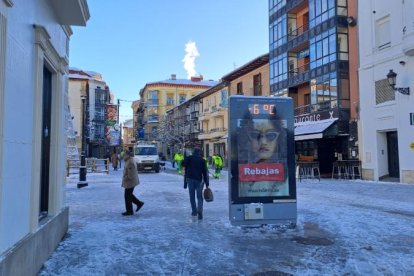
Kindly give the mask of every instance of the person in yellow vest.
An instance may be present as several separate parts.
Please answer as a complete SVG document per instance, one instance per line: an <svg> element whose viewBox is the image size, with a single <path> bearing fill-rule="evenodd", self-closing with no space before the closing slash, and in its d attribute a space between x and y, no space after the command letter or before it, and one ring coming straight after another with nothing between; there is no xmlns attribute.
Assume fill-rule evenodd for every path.
<svg viewBox="0 0 414 276"><path fill-rule="evenodd" d="M214 178L220 178L220 175L222 167L223 164L222 159L219 154L214 154L212 157L214 166L215 168Z"/></svg>
<svg viewBox="0 0 414 276"><path fill-rule="evenodd" d="M178 174L182 174L182 163L184 159L184 157L182 153L178 152L177 152L174 157L174 161L176 162L177 166L177 172Z"/></svg>

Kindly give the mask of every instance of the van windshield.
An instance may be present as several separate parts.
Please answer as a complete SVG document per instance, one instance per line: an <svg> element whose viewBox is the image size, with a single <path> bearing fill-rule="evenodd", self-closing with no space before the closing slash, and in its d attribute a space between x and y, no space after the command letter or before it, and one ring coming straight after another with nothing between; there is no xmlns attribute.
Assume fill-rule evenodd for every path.
<svg viewBox="0 0 414 276"><path fill-rule="evenodd" d="M135 148L135 155L157 155L157 151L155 147L139 147Z"/></svg>

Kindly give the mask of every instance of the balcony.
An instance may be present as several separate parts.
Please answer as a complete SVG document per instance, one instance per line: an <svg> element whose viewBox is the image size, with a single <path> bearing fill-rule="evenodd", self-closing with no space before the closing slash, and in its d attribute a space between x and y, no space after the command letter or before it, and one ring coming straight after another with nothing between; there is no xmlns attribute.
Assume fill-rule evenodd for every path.
<svg viewBox="0 0 414 276"><path fill-rule="evenodd" d="M296 29L292 31L288 34L288 49L296 48L303 44L304 44L309 42L309 25L307 24L305 24Z"/></svg>
<svg viewBox="0 0 414 276"><path fill-rule="evenodd" d="M86 26L86 22L89 20L90 16L87 0L69 0L63 1L55 0L50 2L52 7L60 24L64 25L81 26Z"/></svg>
<svg viewBox="0 0 414 276"><path fill-rule="evenodd" d="M147 106L158 106L159 104L159 99L148 99L146 102Z"/></svg>
<svg viewBox="0 0 414 276"><path fill-rule="evenodd" d="M307 5L308 1L306 0L287 0L286 6L286 10L290 13L294 13L295 10L305 5Z"/></svg>
<svg viewBox="0 0 414 276"><path fill-rule="evenodd" d="M289 71L288 74L289 74L288 81L289 86L292 86L301 84L310 80L310 64L308 63L302 66L295 68Z"/></svg>
<svg viewBox="0 0 414 276"><path fill-rule="evenodd" d="M318 112L325 111L337 108L338 106L338 100L334 100L330 101L327 101L315 104L311 104L302 106L299 106L294 109L294 115L295 117L299 116L306 115Z"/></svg>
<svg viewBox="0 0 414 276"><path fill-rule="evenodd" d="M212 128L214 129L206 130L200 130L198 137L199 140L218 139L222 138L223 136L227 134L227 128Z"/></svg>
<svg viewBox="0 0 414 276"><path fill-rule="evenodd" d="M159 121L159 115L149 115L147 118L147 123L158 123Z"/></svg>
<svg viewBox="0 0 414 276"><path fill-rule="evenodd" d="M199 116L199 111L194 111L192 112L191 112L190 116L190 120L197 120Z"/></svg>
<svg viewBox="0 0 414 276"><path fill-rule="evenodd" d="M202 113L198 115L198 120L203 121L208 121L210 119L211 115L209 112L202 112Z"/></svg>
<svg viewBox="0 0 414 276"><path fill-rule="evenodd" d="M212 109L212 116L215 117L224 117L227 111L227 108L219 107L218 109L215 105Z"/></svg>

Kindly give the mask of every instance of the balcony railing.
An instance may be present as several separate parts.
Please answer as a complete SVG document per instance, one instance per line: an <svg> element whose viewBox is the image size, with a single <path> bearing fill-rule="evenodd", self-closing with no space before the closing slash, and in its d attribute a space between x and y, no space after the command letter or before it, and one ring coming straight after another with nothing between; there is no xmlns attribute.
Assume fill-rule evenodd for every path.
<svg viewBox="0 0 414 276"><path fill-rule="evenodd" d="M149 115L147 118L147 122L149 123L158 122L159 120L159 116L157 115Z"/></svg>
<svg viewBox="0 0 414 276"><path fill-rule="evenodd" d="M289 78L292 78L297 75L300 74L307 72L310 70L310 63L307 63L299 67L297 67L291 70L289 70Z"/></svg>
<svg viewBox="0 0 414 276"><path fill-rule="evenodd" d="M190 116L190 120L197 120L199 116L199 112L197 111L193 111L195 112L191 112Z"/></svg>
<svg viewBox="0 0 414 276"><path fill-rule="evenodd" d="M209 131L210 133L217 132L227 131L227 129L225 128L214 128Z"/></svg>
<svg viewBox="0 0 414 276"><path fill-rule="evenodd" d="M301 35L308 31L309 29L309 23L308 25L307 23L303 25L294 30L289 33L288 34L288 39L289 41L296 38Z"/></svg>
<svg viewBox="0 0 414 276"><path fill-rule="evenodd" d="M157 106L159 104L159 100L157 99L149 99L146 101L147 105L152 106Z"/></svg>
<svg viewBox="0 0 414 276"><path fill-rule="evenodd" d="M332 101L327 101L315 104L311 104L302 106L296 107L294 111L294 116L299 116L309 114L316 112L328 110L339 107L338 106L338 100L330 100Z"/></svg>

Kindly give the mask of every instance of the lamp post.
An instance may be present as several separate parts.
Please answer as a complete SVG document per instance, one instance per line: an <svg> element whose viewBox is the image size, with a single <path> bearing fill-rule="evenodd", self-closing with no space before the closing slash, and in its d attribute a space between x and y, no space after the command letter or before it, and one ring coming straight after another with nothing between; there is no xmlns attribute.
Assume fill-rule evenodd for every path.
<svg viewBox="0 0 414 276"><path fill-rule="evenodd" d="M88 186L88 184L86 180L86 173L85 152L85 138L86 140L85 131L85 114L86 116L85 106L86 96L81 96L82 104L82 132L81 153L81 163L79 167L79 181L77 185L77 188L81 188L87 186Z"/></svg>
<svg viewBox="0 0 414 276"><path fill-rule="evenodd" d="M395 87L396 85L396 80L397 74L391 69L387 75L387 78L389 83L393 90L405 95L410 95L410 92L409 87Z"/></svg>

